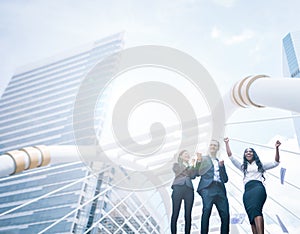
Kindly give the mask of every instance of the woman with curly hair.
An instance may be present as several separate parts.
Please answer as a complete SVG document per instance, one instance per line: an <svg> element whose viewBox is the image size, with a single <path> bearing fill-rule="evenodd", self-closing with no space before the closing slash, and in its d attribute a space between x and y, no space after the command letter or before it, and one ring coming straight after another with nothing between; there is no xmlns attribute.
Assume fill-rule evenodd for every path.
<svg viewBox="0 0 300 234"><path fill-rule="evenodd" d="M265 163L263 165L254 149L250 148L245 149L243 157L243 163L241 164L238 160L233 157L229 144L229 139L225 137L224 141L226 146L226 150L229 157L232 162L237 168L243 172L244 176L243 180L245 188L243 196L243 201L246 212L247 213L253 234L264 234L264 221L262 212L263 206L266 200L267 196L265 188L262 182L265 180L264 173L265 171L273 168L279 165L280 156L279 153L279 146L282 144L277 140L275 144L276 151L275 154L275 162Z"/></svg>

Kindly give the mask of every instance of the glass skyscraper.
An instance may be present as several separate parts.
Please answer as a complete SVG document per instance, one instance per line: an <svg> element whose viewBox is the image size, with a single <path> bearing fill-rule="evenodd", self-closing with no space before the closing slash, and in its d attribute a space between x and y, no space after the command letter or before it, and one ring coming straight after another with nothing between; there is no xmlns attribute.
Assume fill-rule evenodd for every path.
<svg viewBox="0 0 300 234"><path fill-rule="evenodd" d="M82 162L71 162L73 163L58 164L26 171L22 173L0 179L0 233L126 233L165 233L168 218L166 214L157 211L166 209L158 190L149 191L145 193L121 190L109 185L114 176L114 168L100 169L98 175L93 174ZM84 76L95 64L111 54L120 51L123 47L123 32L80 47L57 56L18 69L10 81L0 100L0 155L8 151L34 145L72 145L76 143L74 139L72 121L73 107L78 89ZM105 104L103 100L98 103L96 114L98 132L101 132L105 117ZM107 64L104 64L102 73L109 73L117 61L111 61ZM89 139L80 139L84 142Z"/></svg>
<svg viewBox="0 0 300 234"><path fill-rule="evenodd" d="M300 70L299 66L300 60L300 32L291 32L286 35L283 39L283 75L286 77L300 78ZM299 147L300 145L300 119L295 117L294 121L295 131L297 135L298 143Z"/></svg>

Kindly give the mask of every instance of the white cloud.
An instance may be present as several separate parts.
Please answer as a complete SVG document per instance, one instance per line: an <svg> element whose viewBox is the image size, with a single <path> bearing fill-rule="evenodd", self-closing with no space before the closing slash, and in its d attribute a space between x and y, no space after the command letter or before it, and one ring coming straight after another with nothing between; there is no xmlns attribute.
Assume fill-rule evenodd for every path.
<svg viewBox="0 0 300 234"><path fill-rule="evenodd" d="M219 38L221 34L221 30L219 30L215 25L212 29L211 33L211 37L215 39L215 38Z"/></svg>
<svg viewBox="0 0 300 234"><path fill-rule="evenodd" d="M215 4L220 5L218 6L229 7L233 7L237 1L238 0L213 0Z"/></svg>
<svg viewBox="0 0 300 234"><path fill-rule="evenodd" d="M239 34L229 36L227 33L227 35L223 32L216 26L214 26L211 30L211 31L210 35L212 39L218 39L224 44L229 46L237 44L242 43L255 37L256 33L255 32L251 30L247 30L247 29L243 31ZM255 48L255 50L258 50L260 48Z"/></svg>
<svg viewBox="0 0 300 234"><path fill-rule="evenodd" d="M261 51L261 47L260 44L256 44L253 48L250 49L249 53L250 55L254 55Z"/></svg>
<svg viewBox="0 0 300 234"><path fill-rule="evenodd" d="M253 31L249 30L244 30L241 34L235 35L232 36L225 40L224 39L224 44L229 45L231 45L241 43L248 40L253 38L255 35L255 33Z"/></svg>

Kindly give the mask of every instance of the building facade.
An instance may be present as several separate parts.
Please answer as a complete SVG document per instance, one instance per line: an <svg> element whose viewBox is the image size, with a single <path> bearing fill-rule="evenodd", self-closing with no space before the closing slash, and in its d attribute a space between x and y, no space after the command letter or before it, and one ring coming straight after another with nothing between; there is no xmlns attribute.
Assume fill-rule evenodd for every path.
<svg viewBox="0 0 300 234"><path fill-rule="evenodd" d="M283 39L283 74L285 77L300 78L300 70L299 66L300 60L300 32L291 32L286 35ZM297 135L298 144L300 147L300 118L295 118L294 121L295 131Z"/></svg>
<svg viewBox="0 0 300 234"><path fill-rule="evenodd" d="M160 221L168 218L152 215L156 213L151 211L151 200L161 201L158 190L153 191L153 196L145 202L144 197L139 193L120 190L110 185L114 175L114 167L102 168L97 175L93 174L89 168L81 162L70 162L29 170L19 174L0 179L0 233L159 233L164 232ZM80 47L68 52L22 68L18 69L10 81L0 100L0 155L12 150L35 145L76 145L73 130L73 108L77 93L83 79L88 71L97 63L109 55L119 51L123 48L123 34L120 33ZM95 112L96 116L95 125L100 135L105 117L105 100L99 101ZM117 61L110 61L103 65L102 73L108 74ZM91 143L89 138L84 136L80 139L80 143ZM163 204L157 203L163 209Z"/></svg>

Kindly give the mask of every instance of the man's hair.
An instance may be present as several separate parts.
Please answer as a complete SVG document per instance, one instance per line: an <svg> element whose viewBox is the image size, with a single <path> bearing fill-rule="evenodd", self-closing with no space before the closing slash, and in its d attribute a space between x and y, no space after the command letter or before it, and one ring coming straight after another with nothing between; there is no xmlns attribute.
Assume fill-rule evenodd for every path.
<svg viewBox="0 0 300 234"><path fill-rule="evenodd" d="M210 145L213 141L216 142L218 146L218 151L220 148L220 144L218 140L213 139L210 141Z"/></svg>

